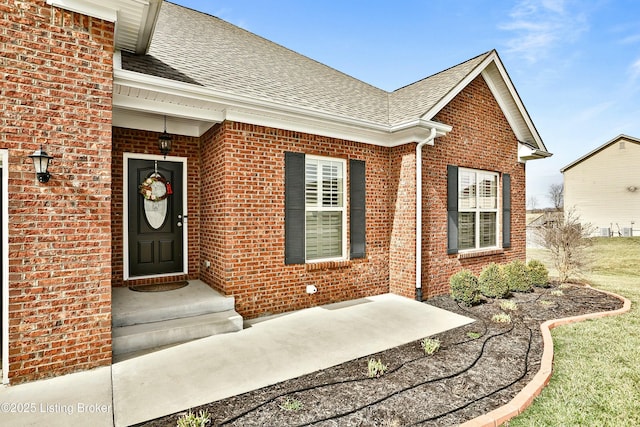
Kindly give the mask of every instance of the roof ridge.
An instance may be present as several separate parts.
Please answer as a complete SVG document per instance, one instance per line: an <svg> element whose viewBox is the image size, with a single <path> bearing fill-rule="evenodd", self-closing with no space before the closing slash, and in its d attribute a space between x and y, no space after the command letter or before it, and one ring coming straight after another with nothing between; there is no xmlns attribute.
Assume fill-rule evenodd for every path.
<svg viewBox="0 0 640 427"><path fill-rule="evenodd" d="M488 56L496 50L492 49L476 56L442 70L430 75L411 83L401 87L389 93L395 93L401 90L420 83L426 80L449 71L453 69L461 66L477 59L484 56Z"/></svg>

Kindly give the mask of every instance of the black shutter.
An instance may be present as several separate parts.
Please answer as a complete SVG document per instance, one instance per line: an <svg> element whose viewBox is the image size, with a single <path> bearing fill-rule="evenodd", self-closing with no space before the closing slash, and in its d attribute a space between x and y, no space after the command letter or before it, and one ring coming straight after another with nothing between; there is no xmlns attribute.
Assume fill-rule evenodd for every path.
<svg viewBox="0 0 640 427"><path fill-rule="evenodd" d="M503 242L503 248L511 248L511 184L510 175L505 173L503 176L503 184L502 217L503 233L502 238Z"/></svg>
<svg viewBox="0 0 640 427"><path fill-rule="evenodd" d="M350 259L365 258L366 254L366 214L365 207L366 201L365 184L365 162L358 160L350 160L349 166L350 174Z"/></svg>
<svg viewBox="0 0 640 427"><path fill-rule="evenodd" d="M447 237L448 241L447 252L449 254L454 254L458 253L458 166L448 165L447 168L447 208L448 220Z"/></svg>
<svg viewBox="0 0 640 427"><path fill-rule="evenodd" d="M285 264L305 264L305 259L305 154L299 153L285 152Z"/></svg>

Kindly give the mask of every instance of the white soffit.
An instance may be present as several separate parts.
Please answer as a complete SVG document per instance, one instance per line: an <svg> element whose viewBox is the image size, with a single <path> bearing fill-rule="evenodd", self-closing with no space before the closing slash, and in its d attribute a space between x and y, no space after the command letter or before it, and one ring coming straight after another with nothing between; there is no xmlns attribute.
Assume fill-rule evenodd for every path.
<svg viewBox="0 0 640 427"><path fill-rule="evenodd" d="M115 23L115 49L144 54L148 46L161 4L161 0L104 0L100 1L94 0L47 0L47 4L53 5L62 9L82 14Z"/></svg>
<svg viewBox="0 0 640 427"><path fill-rule="evenodd" d="M482 75L504 113L507 120L514 131L518 140L526 142L537 147L543 151L547 150L530 117L516 91L501 62L496 60L483 69Z"/></svg>

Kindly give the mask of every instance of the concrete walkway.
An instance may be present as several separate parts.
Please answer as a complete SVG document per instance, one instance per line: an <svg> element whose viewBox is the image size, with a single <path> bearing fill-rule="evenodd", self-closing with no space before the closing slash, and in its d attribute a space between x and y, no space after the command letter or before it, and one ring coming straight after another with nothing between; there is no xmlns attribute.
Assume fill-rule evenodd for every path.
<svg viewBox="0 0 640 427"><path fill-rule="evenodd" d="M470 323L471 319L402 297L387 294L354 301L307 309L257 322L240 332L201 339L119 362L107 367L17 386L0 388L0 425L15 426L45 425L50 426L84 425L101 426L127 426L269 385L426 337L443 331Z"/></svg>

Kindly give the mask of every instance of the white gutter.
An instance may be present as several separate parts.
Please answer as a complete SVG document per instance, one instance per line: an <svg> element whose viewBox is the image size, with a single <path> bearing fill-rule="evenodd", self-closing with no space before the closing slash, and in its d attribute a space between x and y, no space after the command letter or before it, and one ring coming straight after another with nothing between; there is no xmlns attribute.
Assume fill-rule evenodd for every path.
<svg viewBox="0 0 640 427"><path fill-rule="evenodd" d="M114 110L120 108L124 110L178 117L203 121L211 124L229 120L272 127L354 141L387 147L394 147L424 139L434 127L441 136L451 131L451 127L445 124L421 118L411 120L395 125L348 117L315 109L232 93L121 69L116 67L114 71L114 87L113 104Z"/></svg>
<svg viewBox="0 0 640 427"><path fill-rule="evenodd" d="M422 150L425 145L434 145L434 141L437 131L435 127L432 127L429 136L423 141L416 145L416 300L422 301L422 283L421 279L422 267Z"/></svg>

